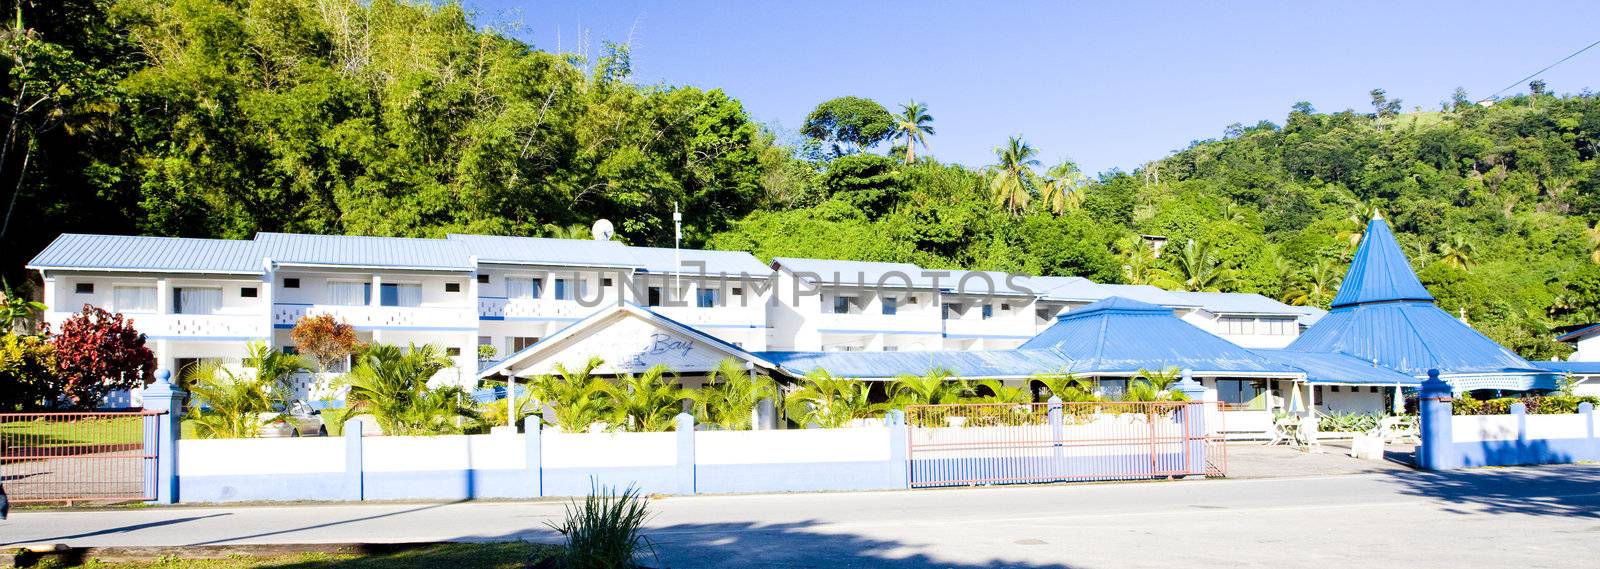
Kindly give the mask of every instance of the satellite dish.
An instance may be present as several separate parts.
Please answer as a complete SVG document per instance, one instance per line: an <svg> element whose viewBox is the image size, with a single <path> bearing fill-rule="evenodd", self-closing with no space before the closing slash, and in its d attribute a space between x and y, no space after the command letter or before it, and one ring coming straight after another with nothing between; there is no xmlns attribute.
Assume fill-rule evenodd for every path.
<svg viewBox="0 0 1600 569"><path fill-rule="evenodd" d="M612 223L605 219L599 219L593 224L592 231L593 240L602 241L609 241L615 234L614 228Z"/></svg>

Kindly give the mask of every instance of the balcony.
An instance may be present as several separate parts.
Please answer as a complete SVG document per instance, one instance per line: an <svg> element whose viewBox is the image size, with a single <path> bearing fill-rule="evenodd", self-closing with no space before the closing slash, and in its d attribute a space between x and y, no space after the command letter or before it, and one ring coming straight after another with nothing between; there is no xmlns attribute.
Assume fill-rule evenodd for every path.
<svg viewBox="0 0 1600 569"><path fill-rule="evenodd" d="M692 326L715 326L730 327L737 326L764 327L766 323L764 304L757 303L746 307L735 306L703 308L695 307L678 307L656 306L649 309L675 321Z"/></svg>
<svg viewBox="0 0 1600 569"><path fill-rule="evenodd" d="M824 313L815 315L812 319L817 330L823 333L890 333L903 332L937 334L940 330L936 311L904 312L898 314L888 315L877 313Z"/></svg>
<svg viewBox="0 0 1600 569"><path fill-rule="evenodd" d="M183 314L128 314L134 328L149 337L178 339L189 338L200 340L209 339L266 339L270 334L270 329L260 314L217 314L205 315Z"/></svg>
<svg viewBox="0 0 1600 569"><path fill-rule="evenodd" d="M1002 336L1029 337L1035 335L1036 327L1030 314L1026 318L1006 316L998 316L987 319L971 317L943 320L943 332L949 336L972 337L998 337Z"/></svg>
<svg viewBox="0 0 1600 569"><path fill-rule="evenodd" d="M512 319L578 320L606 306L585 306L574 300L525 299L510 300L502 298L483 297L479 299L477 312L479 318L493 320Z"/></svg>
<svg viewBox="0 0 1600 569"><path fill-rule="evenodd" d="M280 303L273 306L272 322L275 327L286 328L293 327L302 317L329 314L358 328L476 328L476 318L470 307L420 307L313 305Z"/></svg>

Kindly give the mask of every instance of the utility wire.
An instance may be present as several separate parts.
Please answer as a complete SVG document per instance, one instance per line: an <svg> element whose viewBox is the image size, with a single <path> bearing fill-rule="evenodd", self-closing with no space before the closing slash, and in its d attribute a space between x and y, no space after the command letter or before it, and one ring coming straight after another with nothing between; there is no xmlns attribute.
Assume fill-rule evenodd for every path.
<svg viewBox="0 0 1600 569"><path fill-rule="evenodd" d="M1600 44L1600 41L1596 41L1543 68L1528 76L1513 82L1509 85L1481 100L1482 101L1488 101L1506 91L1519 86L1526 82L1555 67Z"/></svg>

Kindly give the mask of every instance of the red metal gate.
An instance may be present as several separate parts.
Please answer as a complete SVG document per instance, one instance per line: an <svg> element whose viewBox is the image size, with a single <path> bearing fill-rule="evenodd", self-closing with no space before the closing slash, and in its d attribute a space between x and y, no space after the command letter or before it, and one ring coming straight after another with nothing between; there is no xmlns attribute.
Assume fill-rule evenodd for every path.
<svg viewBox="0 0 1600 569"><path fill-rule="evenodd" d="M109 413L96 412L72 413L0 413L0 472L6 493L12 502L111 502L155 499L155 473L157 453L157 419L164 412L145 411Z"/></svg>
<svg viewBox="0 0 1600 569"><path fill-rule="evenodd" d="M1142 479L1195 475L1222 476L1226 471L1225 455L1213 451L1216 442L1198 422L1207 416L1204 404L1181 402L1092 402L1064 403L1053 409L1051 404L965 404L913 406L906 408L911 487L1101 480Z"/></svg>

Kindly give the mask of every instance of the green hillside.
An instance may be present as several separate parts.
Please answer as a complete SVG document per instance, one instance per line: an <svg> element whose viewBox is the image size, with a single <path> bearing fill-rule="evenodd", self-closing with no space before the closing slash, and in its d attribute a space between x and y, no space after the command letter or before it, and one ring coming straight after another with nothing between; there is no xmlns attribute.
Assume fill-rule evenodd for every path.
<svg viewBox="0 0 1600 569"><path fill-rule="evenodd" d="M930 267L999 269L1196 289L1256 292L1298 304L1326 305L1362 227L1375 208L1391 221L1421 275L1446 309L1531 358L1560 354L1549 328L1600 318L1600 232L1591 229L1600 216L1600 96L1532 93L1481 106L1459 93L1435 111L1406 113L1376 93L1372 112L1320 112L1299 104L1281 121L1228 127L1222 139L1202 141L1132 172L1086 177L1051 148L1042 155L1021 140L997 141L996 166L977 171L906 153L907 138L935 137L937 109L885 109L877 102L848 97L820 103L799 135L774 133L751 120L738 100L719 90L633 83L626 47L609 45L594 60L547 52L470 23L462 9L386 0L63 0L22 3L20 22L7 22L5 103L16 117L0 158L0 193L9 203L0 268L17 278L25 261L60 231L243 238L259 230L433 237L452 232L566 236L600 216L617 221L620 236L636 244L670 244L673 204L691 213L685 233L690 245L749 250L764 258L785 255L916 262ZM1171 239L1161 259L1151 258L1141 233Z"/></svg>

